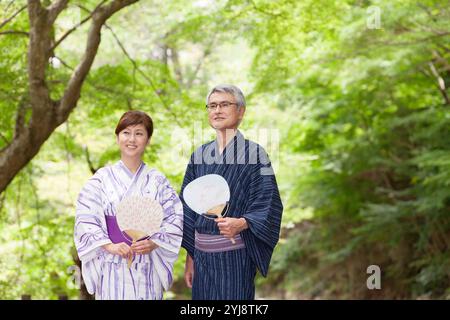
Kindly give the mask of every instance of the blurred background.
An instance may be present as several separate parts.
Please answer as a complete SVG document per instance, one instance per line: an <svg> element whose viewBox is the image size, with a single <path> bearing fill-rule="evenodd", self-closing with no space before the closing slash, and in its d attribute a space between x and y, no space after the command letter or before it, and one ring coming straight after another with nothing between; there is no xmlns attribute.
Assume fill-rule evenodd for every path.
<svg viewBox="0 0 450 320"><path fill-rule="evenodd" d="M238 85L247 97L247 110L241 129L245 136L263 145L272 159L284 206L281 239L274 252L268 278L257 277L257 299L450 299L450 28L450 5L449 1L414 0L286 0L110 1L90 0L18 1L0 0L0 299L89 299L79 280L79 263L73 244L75 201L82 186L97 169L120 160L114 130L121 113L134 108L149 112L156 128L144 162L164 173L178 192L191 151L214 138L214 132L208 125L204 99L210 88L221 82ZM175 283L165 299L189 299L190 293L183 281L185 249L175 265ZM380 268L377 288L371 287L371 265ZM101 44L96 43L97 34L101 34Z"/></svg>

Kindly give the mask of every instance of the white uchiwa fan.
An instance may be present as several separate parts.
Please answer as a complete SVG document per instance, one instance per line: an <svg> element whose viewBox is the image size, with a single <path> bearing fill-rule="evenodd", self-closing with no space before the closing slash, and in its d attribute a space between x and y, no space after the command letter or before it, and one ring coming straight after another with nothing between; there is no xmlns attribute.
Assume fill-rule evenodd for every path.
<svg viewBox="0 0 450 320"><path fill-rule="evenodd" d="M230 196L230 190L227 181L222 176L215 174L207 174L192 181L184 188L183 195L184 200L186 203L193 211L210 219L210 216L216 216L220 218L225 217L228 211ZM232 243L234 244L235 240L231 239Z"/></svg>
<svg viewBox="0 0 450 320"><path fill-rule="evenodd" d="M126 233L131 238L133 243L139 240L152 235L160 230L161 225L163 218L163 209L159 202L147 197L133 195L125 198L120 202L116 208L117 213L116 216L118 226L121 231ZM132 258L129 258L128 263L128 267L131 267Z"/></svg>

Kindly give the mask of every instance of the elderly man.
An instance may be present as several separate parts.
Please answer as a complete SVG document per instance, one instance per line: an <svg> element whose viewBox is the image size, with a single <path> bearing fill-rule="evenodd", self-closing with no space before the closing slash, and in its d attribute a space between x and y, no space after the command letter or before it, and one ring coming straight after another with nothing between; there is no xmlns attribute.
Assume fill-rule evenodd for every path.
<svg viewBox="0 0 450 320"><path fill-rule="evenodd" d="M185 174L181 194L188 183L206 174L218 174L226 180L230 188L230 199L227 216L222 218L209 219L192 211L181 196L184 210L184 228L182 245L187 251L185 270L185 280L188 287L192 288L192 299L197 300L250 300L255 298L254 281L257 269L263 276L267 275L270 261L274 248L279 239L280 225L283 208L274 174L268 156L261 146L244 138L238 127L245 114L245 99L240 89L232 85L218 85L208 93L206 106L209 123L216 131L217 139L198 148L192 155Z"/></svg>

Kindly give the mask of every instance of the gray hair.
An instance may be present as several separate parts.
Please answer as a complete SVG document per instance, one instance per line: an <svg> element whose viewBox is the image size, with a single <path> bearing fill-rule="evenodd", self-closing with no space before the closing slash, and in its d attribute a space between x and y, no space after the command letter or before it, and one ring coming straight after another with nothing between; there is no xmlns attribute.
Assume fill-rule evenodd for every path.
<svg viewBox="0 0 450 320"><path fill-rule="evenodd" d="M212 94L217 92L222 93L226 93L231 94L235 98L236 102L238 108L247 106L246 105L245 98L241 90L237 87L233 85L227 84L222 84L215 86L208 94L206 98L206 104L208 104L209 99Z"/></svg>

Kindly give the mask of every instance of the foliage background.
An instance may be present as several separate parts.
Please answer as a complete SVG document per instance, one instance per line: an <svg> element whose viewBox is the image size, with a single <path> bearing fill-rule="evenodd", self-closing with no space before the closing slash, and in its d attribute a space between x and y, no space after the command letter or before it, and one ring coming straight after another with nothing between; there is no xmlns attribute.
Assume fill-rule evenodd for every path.
<svg viewBox="0 0 450 320"><path fill-rule="evenodd" d="M19 299L26 293L34 299L57 299L61 294L77 300L79 292L74 281L73 237L74 205L78 192L91 174L91 170L118 161L119 155L115 142L114 129L120 114L131 108L147 111L155 121L155 133L144 162L161 170L179 191L188 158L194 147L213 139L213 133L206 123L204 96L216 83L233 83L242 88L247 97L248 108L242 130L246 136L266 146L274 164L284 206L281 239L273 256L269 278L257 278L258 298L294 299L450 299L450 106L448 86L450 82L450 10L448 1L291 0L169 1L145 0L125 9L112 17L102 31L102 43L77 105L70 118L51 135L38 154L0 195L0 299ZM13 136L16 112L27 93L27 36L1 33L5 30L29 30L26 10L0 29L0 149L5 147ZM88 26L83 24L59 46L46 76L54 93L62 93L70 72L82 54ZM98 1L72 1L57 20L55 34L61 35L84 17ZM176 279L168 299L189 298L189 292L183 284L184 250L175 266ZM379 265L382 272L382 290L367 290L367 266ZM0 23L24 5L26 1L0 1Z"/></svg>

